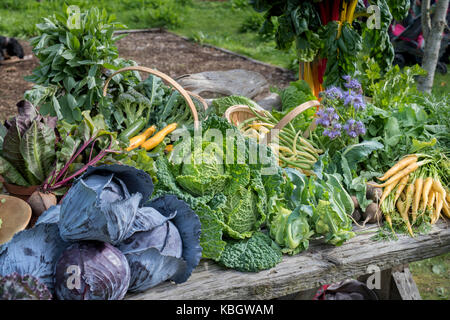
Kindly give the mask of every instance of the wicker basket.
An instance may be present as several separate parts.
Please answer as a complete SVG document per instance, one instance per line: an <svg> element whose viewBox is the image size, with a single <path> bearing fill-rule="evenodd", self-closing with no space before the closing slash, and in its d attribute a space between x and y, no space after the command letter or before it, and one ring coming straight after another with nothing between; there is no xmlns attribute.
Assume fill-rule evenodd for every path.
<svg viewBox="0 0 450 320"><path fill-rule="evenodd" d="M237 126L242 122L255 116L253 112L248 106L244 105L236 105L229 107L224 114L224 116L228 121L236 126ZM260 113L262 116L264 113L264 109L260 108L262 107L257 106L256 108L256 112Z"/></svg>
<svg viewBox="0 0 450 320"><path fill-rule="evenodd" d="M191 97L192 97L199 101L203 106L205 110L208 108L206 101L198 95L193 93L186 90L173 79L167 75L159 71L150 68L139 66L131 66L120 69L109 76L104 85L103 90L103 96L106 96L107 92L107 88L110 81L114 76L122 72L131 71L139 71L146 72L161 78L161 79L172 87L172 89L177 90L185 100L189 107L192 113L194 120L194 127L197 128L199 127L199 120L197 110L195 105Z"/></svg>
<svg viewBox="0 0 450 320"><path fill-rule="evenodd" d="M312 100L304 103L300 105L295 108L281 119L267 135L267 144L272 140L272 134L273 130L280 130L286 126L289 122L306 110L312 107L316 107L320 105L320 102L316 100ZM248 106L242 105L236 105L228 108L225 113L224 116L229 122L237 126L242 122L248 119L255 117L254 113ZM310 133L317 127L316 121L314 120L306 131L302 134L304 138L308 138ZM262 115L267 111L259 107L261 109L255 111L258 112Z"/></svg>

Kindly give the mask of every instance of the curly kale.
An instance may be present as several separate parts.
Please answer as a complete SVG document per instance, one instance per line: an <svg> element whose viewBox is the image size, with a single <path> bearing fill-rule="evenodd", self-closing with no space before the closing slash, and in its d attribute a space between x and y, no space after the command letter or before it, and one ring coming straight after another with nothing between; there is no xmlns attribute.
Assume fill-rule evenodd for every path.
<svg viewBox="0 0 450 320"><path fill-rule="evenodd" d="M265 234L261 232L257 232L249 239L238 241L229 241L226 246L220 258L219 262L226 267L235 269L239 271L248 272L256 272L272 268L282 260L282 253L280 247Z"/></svg>

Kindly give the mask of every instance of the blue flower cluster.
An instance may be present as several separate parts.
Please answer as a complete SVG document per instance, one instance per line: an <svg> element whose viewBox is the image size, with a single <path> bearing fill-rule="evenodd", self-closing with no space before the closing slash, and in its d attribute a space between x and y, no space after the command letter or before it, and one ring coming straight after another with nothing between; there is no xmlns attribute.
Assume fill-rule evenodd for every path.
<svg viewBox="0 0 450 320"><path fill-rule="evenodd" d="M364 101L362 88L358 80L354 79L349 76L344 76L343 78L346 82L344 85L346 89L345 90L334 86L321 93L322 101L322 108L318 110L316 114L317 118L317 124L324 127L323 135L327 136L331 139L335 139L342 136L342 130L344 130L349 137L354 138L360 135L364 135L366 131L364 124L359 120L357 120L357 113L366 109L366 104Z"/></svg>

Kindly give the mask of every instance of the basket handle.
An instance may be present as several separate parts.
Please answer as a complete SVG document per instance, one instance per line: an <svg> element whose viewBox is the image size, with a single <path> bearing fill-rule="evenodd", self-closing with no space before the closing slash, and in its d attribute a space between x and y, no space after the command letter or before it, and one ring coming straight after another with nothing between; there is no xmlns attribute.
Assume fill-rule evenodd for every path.
<svg viewBox="0 0 450 320"><path fill-rule="evenodd" d="M267 135L267 143L270 143L272 138L272 131L277 129L280 130L285 127L288 123L300 114L306 110L312 107L316 107L320 105L320 102L316 100L312 100L304 103L298 106L291 111L282 118L270 131ZM316 126L316 122L314 119L313 121L308 129L304 132L303 136L306 138L309 136L310 132L314 130Z"/></svg>
<svg viewBox="0 0 450 320"><path fill-rule="evenodd" d="M208 109L208 105L204 99L199 95L187 90L185 90L188 94L200 102L203 106L205 111Z"/></svg>
<svg viewBox="0 0 450 320"><path fill-rule="evenodd" d="M159 71L149 68L141 66L131 66L129 67L122 68L110 75L106 81L103 88L103 96L106 96L107 92L107 88L110 81L116 74L127 71L140 71L152 74L164 80L168 83L181 94L187 103L191 110L194 120L194 127L198 129L199 121L197 111L195 105L190 97L188 92L184 89L173 79L167 75Z"/></svg>

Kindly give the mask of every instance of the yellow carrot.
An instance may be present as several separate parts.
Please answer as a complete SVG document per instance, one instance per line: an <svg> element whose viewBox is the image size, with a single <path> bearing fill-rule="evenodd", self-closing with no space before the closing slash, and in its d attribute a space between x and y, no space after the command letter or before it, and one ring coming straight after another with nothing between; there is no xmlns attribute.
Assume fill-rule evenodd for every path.
<svg viewBox="0 0 450 320"><path fill-rule="evenodd" d="M441 195L442 199L446 199L446 192L441 183L438 177L437 176L434 180L433 178L433 183L432 188Z"/></svg>
<svg viewBox="0 0 450 320"><path fill-rule="evenodd" d="M403 177L400 181L397 187L397 191L396 191L394 199L394 204L400 196L402 192L406 186L409 178L409 175L408 175L404 177Z"/></svg>
<svg viewBox="0 0 450 320"><path fill-rule="evenodd" d="M415 193L413 198L412 209L412 215L413 223L416 221L418 208L419 208L420 200L422 192L423 184L423 179L424 178L420 177L415 180Z"/></svg>
<svg viewBox="0 0 450 320"><path fill-rule="evenodd" d="M384 181L386 180L396 173L400 170L406 167L415 162L417 162L418 159L417 156L407 156L398 162L381 177L377 179Z"/></svg>
<svg viewBox="0 0 450 320"><path fill-rule="evenodd" d="M140 146L148 151L154 148L161 143L166 136L170 133L176 129L177 125L176 123L172 123L167 126L158 132L152 137L146 141Z"/></svg>
<svg viewBox="0 0 450 320"><path fill-rule="evenodd" d="M436 199L436 195L437 193L433 191L431 191L431 196L428 197L428 201L427 208L431 211L433 210L433 206Z"/></svg>
<svg viewBox="0 0 450 320"><path fill-rule="evenodd" d="M388 185L394 181L402 178L407 175L411 173L421 166L431 161L429 160L424 160L420 162L415 162L411 164L407 167L389 178L385 183L379 185L371 183L367 183L370 185L376 187L383 187L387 185Z"/></svg>
<svg viewBox="0 0 450 320"><path fill-rule="evenodd" d="M435 213L434 218L436 219L432 219L431 222L433 225L439 219L441 211L442 211L444 201L443 200L442 195L438 192L436 192L435 210Z"/></svg>
<svg viewBox="0 0 450 320"><path fill-rule="evenodd" d="M385 218L388 223L389 226L393 233L395 233L393 229L392 223L392 219L389 213L385 213Z"/></svg>
<svg viewBox="0 0 450 320"><path fill-rule="evenodd" d="M401 200L399 200L401 199L397 200L396 205L396 207L400 214L403 212L405 203Z"/></svg>
<svg viewBox="0 0 450 320"><path fill-rule="evenodd" d="M407 218L408 216L408 212L411 206L414 194L414 183L413 185L412 183L408 185L406 192L406 196L404 214Z"/></svg>
<svg viewBox="0 0 450 320"><path fill-rule="evenodd" d="M380 206L381 204L391 192L395 187L399 181L400 180L397 180L392 183L384 188L383 193L380 199Z"/></svg>
<svg viewBox="0 0 450 320"><path fill-rule="evenodd" d="M450 209L447 202L444 199L443 204L443 208L442 212L443 211L445 216L450 219Z"/></svg>
<svg viewBox="0 0 450 320"><path fill-rule="evenodd" d="M424 212L426 209L426 208L428 201L428 197L432 186L433 180L431 177L428 177L424 182L424 184L422 194L422 204L421 208Z"/></svg>
<svg viewBox="0 0 450 320"><path fill-rule="evenodd" d="M406 200L406 196L405 192L402 192L400 196L401 200L404 201Z"/></svg>
<svg viewBox="0 0 450 320"><path fill-rule="evenodd" d="M399 199L396 204L397 209L399 212L407 227L409 235L410 234L413 238L414 236L412 229L409 221L408 216L406 212L406 202L404 202Z"/></svg>

